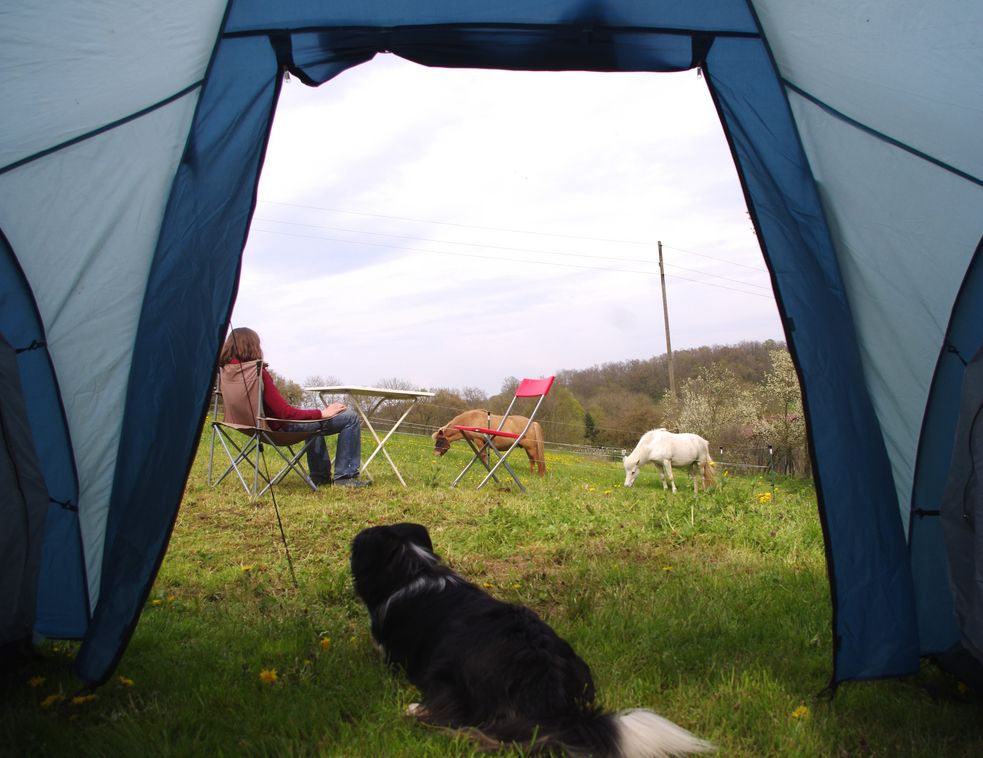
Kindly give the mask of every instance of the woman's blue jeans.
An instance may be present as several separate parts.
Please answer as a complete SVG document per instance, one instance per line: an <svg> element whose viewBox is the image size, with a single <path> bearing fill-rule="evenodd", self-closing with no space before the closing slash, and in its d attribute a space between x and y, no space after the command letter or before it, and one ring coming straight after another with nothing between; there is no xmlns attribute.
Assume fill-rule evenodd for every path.
<svg viewBox="0 0 983 758"><path fill-rule="evenodd" d="M322 434L315 439L308 448L307 453L308 466L311 477L324 483L330 481L332 476L332 467L331 458L324 437L328 435L338 435L335 459L335 479L358 477L361 461L361 433L359 416L352 410L348 409L329 419L324 419L319 422L303 422L283 424L280 428L286 431L308 431L314 426L320 429Z"/></svg>

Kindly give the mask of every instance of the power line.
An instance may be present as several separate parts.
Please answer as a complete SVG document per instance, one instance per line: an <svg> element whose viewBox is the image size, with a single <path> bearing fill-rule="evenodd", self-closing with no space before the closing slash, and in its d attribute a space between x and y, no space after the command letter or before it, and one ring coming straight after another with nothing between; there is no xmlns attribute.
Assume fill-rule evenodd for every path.
<svg viewBox="0 0 983 758"><path fill-rule="evenodd" d="M663 244L663 247L669 249L721 262L753 270L757 272L763 272L762 267L742 263L694 251Z"/></svg>
<svg viewBox="0 0 983 758"><path fill-rule="evenodd" d="M635 258L626 258L593 254L585 254L560 251L552 251L449 240L432 240L440 244L462 246L504 251L577 258L634 263L646 265L654 265L654 261ZM315 229L320 229L389 238L410 240L419 242L429 240L417 236L394 234L316 224L312 224L259 217L254 217L254 221L259 221ZM770 292L770 286L758 284L676 264L666 264L670 267L761 289ZM763 269L756 269L750 266L744 266L761 274L765 273ZM281 233L274 230L258 229L271 234ZM399 246L391 246L395 249L413 249ZM704 254L704 257L727 262ZM598 267L598 270L612 270L602 267ZM310 237L314 239L322 239L319 237ZM495 259L499 260L515 260L513 259ZM702 255L698 253L691 253L695 255Z"/></svg>
<svg viewBox="0 0 983 758"><path fill-rule="evenodd" d="M380 218L470 229L477 229L487 231L497 231L541 236L635 245L653 247L655 243L630 240L623 240L527 230L523 230L504 227L473 225L459 223L373 213L352 211L341 209L260 199L259 202L277 205L375 218Z"/></svg>
<svg viewBox="0 0 983 758"><path fill-rule="evenodd" d="M451 257L523 263L585 270L641 274L654 276L656 272L632 269L590 266L568 263L508 258L462 253L457 253L363 241L293 233L253 227L252 231L276 235L374 247L378 247L413 252L442 255ZM671 278L732 291L766 299L772 299L771 295L763 294L673 274ZM705 275L728 280L747 286L761 287L755 284L699 272Z"/></svg>
<svg viewBox="0 0 983 758"><path fill-rule="evenodd" d="M259 199L261 203L366 217L394 220L487 231L493 231L576 240L601 242L640 246L652 249L657 245L657 241L644 241L575 235L491 226L473 225L403 216L397 216L375 213L353 211L320 206ZM665 245L670 248L734 265L757 270L761 270L755 266Z"/></svg>

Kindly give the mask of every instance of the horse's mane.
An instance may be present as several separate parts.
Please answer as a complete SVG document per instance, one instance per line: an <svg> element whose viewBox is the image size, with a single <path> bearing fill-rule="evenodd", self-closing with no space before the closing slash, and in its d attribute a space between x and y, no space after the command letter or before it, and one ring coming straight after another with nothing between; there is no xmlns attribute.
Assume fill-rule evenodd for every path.
<svg viewBox="0 0 983 758"><path fill-rule="evenodd" d="M639 461L642 456L641 452L643 447L648 441L654 432L667 431L664 427L660 427L648 431L644 433L630 454L625 457L625 461L630 465L634 465Z"/></svg>

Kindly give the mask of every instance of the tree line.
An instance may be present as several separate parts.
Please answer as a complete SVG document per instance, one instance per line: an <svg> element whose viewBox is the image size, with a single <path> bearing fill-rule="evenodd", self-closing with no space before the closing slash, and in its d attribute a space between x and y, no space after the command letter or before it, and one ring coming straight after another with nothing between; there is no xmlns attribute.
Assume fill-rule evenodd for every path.
<svg viewBox="0 0 983 758"><path fill-rule="evenodd" d="M811 474L805 424L797 374L785 344L770 340L726 346L709 346L674 352L673 361L677 390L675 398L670 391L668 358L665 354L650 358L608 363L584 369L561 370L538 415L548 442L602 449L631 450L645 431L657 427L697 433L709 440L713 456L728 462L773 466L783 473ZM429 388L436 396L421 401L405 423L407 429L429 434L465 409L484 408L494 413L503 413L513 396L520 379L510 376L503 379L500 391L490 396L479 388ZM274 380L286 399L293 405L314 407L319 401L295 382L273 373ZM382 428L401 413L400 402L385 403L376 411ZM379 385L394 389L419 389L397 377L380 381ZM333 377L312 376L306 379L303 386L342 384Z"/></svg>

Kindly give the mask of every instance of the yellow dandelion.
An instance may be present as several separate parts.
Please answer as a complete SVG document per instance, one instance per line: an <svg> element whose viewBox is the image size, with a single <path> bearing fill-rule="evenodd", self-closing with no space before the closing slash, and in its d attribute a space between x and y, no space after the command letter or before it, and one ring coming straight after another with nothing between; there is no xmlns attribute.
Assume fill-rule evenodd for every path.
<svg viewBox="0 0 983 758"><path fill-rule="evenodd" d="M266 684L270 684L275 683L278 679L277 672L275 668L270 670L265 669L260 671L259 677L262 682Z"/></svg>
<svg viewBox="0 0 983 758"><path fill-rule="evenodd" d="M46 681L45 677L39 676L34 676L27 680L28 686L35 688L39 687Z"/></svg>
<svg viewBox="0 0 983 758"><path fill-rule="evenodd" d="M666 565L662 567L662 570L667 573L672 571L673 569L671 565Z"/></svg>
<svg viewBox="0 0 983 758"><path fill-rule="evenodd" d="M612 494L612 490L608 489L610 490L606 490L602 493L605 495L609 495Z"/></svg>
<svg viewBox="0 0 983 758"><path fill-rule="evenodd" d="M151 600L151 605L155 606L159 606L161 605L163 601L159 598L155 598Z"/></svg>
<svg viewBox="0 0 983 758"><path fill-rule="evenodd" d="M119 683L123 686L128 687L132 687L134 684L134 680L121 674L118 678Z"/></svg>
<svg viewBox="0 0 983 758"><path fill-rule="evenodd" d="M792 718L799 719L805 719L809 717L809 709L804 705L799 705L791 714Z"/></svg>
<svg viewBox="0 0 983 758"><path fill-rule="evenodd" d="M520 589L521 585L518 583L514 583L512 586L512 588L517 590Z"/></svg>
<svg viewBox="0 0 983 758"><path fill-rule="evenodd" d="M170 604L171 603L175 602L177 598L174 594L167 596L167 600Z"/></svg>
<svg viewBox="0 0 983 758"><path fill-rule="evenodd" d="M590 493L592 493L596 491L596 488L592 486L589 486L587 490Z"/></svg>
<svg viewBox="0 0 983 758"><path fill-rule="evenodd" d="M51 694L41 701L40 705L44 708L48 708L61 702L64 700L64 696L60 694Z"/></svg>
<svg viewBox="0 0 983 758"><path fill-rule="evenodd" d="M241 565L240 568L241 572L245 573L253 570L253 566L251 565Z"/></svg>
<svg viewBox="0 0 983 758"><path fill-rule="evenodd" d="M76 706L85 704L93 701L97 698L95 694L87 694L89 695L76 696L71 699L71 703Z"/></svg>
<svg viewBox="0 0 983 758"><path fill-rule="evenodd" d="M325 637L320 639L319 644L321 649L327 651L331 646L331 642L330 638Z"/></svg>
<svg viewBox="0 0 983 758"><path fill-rule="evenodd" d="M493 586L493 584L486 582L482 585L486 588L492 588Z"/></svg>
<svg viewBox="0 0 983 758"><path fill-rule="evenodd" d="M772 496L770 492L762 492L757 497L758 501L763 504L771 502Z"/></svg>

